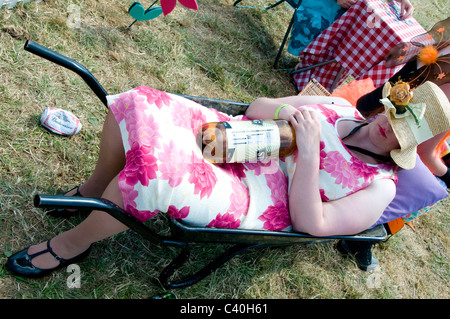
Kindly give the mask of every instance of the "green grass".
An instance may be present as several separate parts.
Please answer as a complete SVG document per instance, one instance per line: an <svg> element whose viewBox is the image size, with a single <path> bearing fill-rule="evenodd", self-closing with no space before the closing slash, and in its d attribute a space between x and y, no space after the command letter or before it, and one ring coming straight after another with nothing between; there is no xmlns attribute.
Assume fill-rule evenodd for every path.
<svg viewBox="0 0 450 319"><path fill-rule="evenodd" d="M35 193L50 194L70 188L84 181L91 173L96 162L105 108L80 78L73 73L23 50L25 40L30 39L71 58L87 67L110 94L119 93L143 84L169 92L248 102L259 96L282 96L296 93L287 73L274 70L272 65L292 12L285 5L269 11L233 8L231 0L199 0L199 11L188 10L179 5L170 15L146 22L138 22L129 30L125 29L134 20L126 14L129 3L117 0L101 1L56 1L22 4L11 10L0 8L0 264L4 264L8 255L31 244L45 240L79 223L82 219L61 220L48 217L40 210L33 207L32 200ZM407 228L373 250L382 265L376 273L360 272L352 260L343 258L335 250L332 243L250 251L233 259L197 285L175 292L182 298L449 298L449 200L445 200L430 213L416 220L416 233ZM89 258L81 264L82 280L81 289L68 289L66 283L69 274L62 270L46 278L33 280L13 277L0 266L0 298L100 298L151 298L164 292L155 278L178 252L149 244L131 231L97 243ZM71 138L59 137L44 130L39 124L40 113L48 106L62 107L75 113L84 125L81 133ZM416 17L425 28L446 17L447 0L415 1ZM199 264L224 250L223 246L197 245L186 271L196 270ZM77 4L81 11L81 28L75 29L67 25L69 4ZM284 53L280 65L292 67L296 64L296 58ZM158 229L165 231L163 217L150 222ZM267 5L266 1L256 0L252 4Z"/></svg>

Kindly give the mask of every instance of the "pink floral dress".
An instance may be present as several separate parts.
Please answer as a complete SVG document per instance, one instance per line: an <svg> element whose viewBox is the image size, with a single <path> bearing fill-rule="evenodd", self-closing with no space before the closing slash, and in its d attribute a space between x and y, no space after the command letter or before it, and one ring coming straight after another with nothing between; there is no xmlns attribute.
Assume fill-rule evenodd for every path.
<svg viewBox="0 0 450 319"><path fill-rule="evenodd" d="M288 195L289 185L295 169L295 154L282 160L273 160L266 163L222 164L211 164L203 159L202 152L197 143L197 138L201 125L208 122L246 120L244 116L231 117L216 110L207 108L185 98L142 86L123 93L107 97L109 106L119 125L126 154L126 165L119 175L119 186L123 195L125 209L141 221L145 221L159 213L163 212L190 225L223 228L263 229L272 230L290 230L291 226L288 208ZM392 169L383 164L378 166L366 164L353 157L337 136L335 126L336 122L345 117L360 119L359 113L352 107L332 107L316 105L309 107L320 112L323 121L322 128L324 136L331 135L321 141L321 193L324 201L336 199L361 189L377 178L391 178L393 174Z"/></svg>

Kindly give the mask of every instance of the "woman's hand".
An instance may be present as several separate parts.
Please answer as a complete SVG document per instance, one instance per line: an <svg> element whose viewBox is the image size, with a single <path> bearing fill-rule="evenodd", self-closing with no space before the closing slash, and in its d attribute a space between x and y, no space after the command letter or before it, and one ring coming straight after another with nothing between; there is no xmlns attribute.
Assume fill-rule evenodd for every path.
<svg viewBox="0 0 450 319"><path fill-rule="evenodd" d="M396 1L401 3L401 15L403 19L407 19L412 17L414 11L414 7L411 3L410 0L396 0ZM353 4L355 4L357 0L336 0L338 5L346 9L350 8Z"/></svg>
<svg viewBox="0 0 450 319"><path fill-rule="evenodd" d="M356 3L357 0L337 0L337 4L343 8L347 9L351 7L352 5Z"/></svg>
<svg viewBox="0 0 450 319"><path fill-rule="evenodd" d="M414 11L414 7L413 6L409 0L398 0L396 1L401 2L401 15L403 19L407 19L412 17Z"/></svg>
<svg viewBox="0 0 450 319"><path fill-rule="evenodd" d="M320 148L321 126L319 118L315 111L303 110L298 110L289 117L289 120L293 127L295 131L296 135L296 142L298 150L298 154L299 158L308 159L313 159L318 158L320 152Z"/></svg>

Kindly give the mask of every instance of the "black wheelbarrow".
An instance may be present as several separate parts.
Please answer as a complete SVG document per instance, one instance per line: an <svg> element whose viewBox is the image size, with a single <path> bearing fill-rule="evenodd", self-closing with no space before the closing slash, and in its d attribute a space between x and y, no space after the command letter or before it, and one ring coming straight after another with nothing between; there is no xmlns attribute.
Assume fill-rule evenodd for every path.
<svg viewBox="0 0 450 319"><path fill-rule="evenodd" d="M260 230L228 229L197 227L188 226L180 221L169 217L168 222L171 236L161 235L110 201L100 198L71 197L42 195L36 195L34 199L34 206L42 208L56 208L98 210L106 212L146 239L155 244L180 248L180 252L160 274L159 279L161 284L166 288L180 288L189 286L196 283L204 278L233 257L251 248L284 246L298 244L316 243L341 239L360 241L385 241L388 235L384 225L379 225L356 235L344 236L318 237L303 233ZM31 41L27 41L25 45L26 50L50 61L58 64L75 72L80 75L102 102L107 107L106 99L107 93L90 72L82 65L60 54ZM188 275L180 279L171 280L176 270L181 268L190 256L191 248L193 243L232 244L230 248L209 263L196 273ZM243 114L249 104L192 96L181 95L205 106L214 108L231 115Z"/></svg>

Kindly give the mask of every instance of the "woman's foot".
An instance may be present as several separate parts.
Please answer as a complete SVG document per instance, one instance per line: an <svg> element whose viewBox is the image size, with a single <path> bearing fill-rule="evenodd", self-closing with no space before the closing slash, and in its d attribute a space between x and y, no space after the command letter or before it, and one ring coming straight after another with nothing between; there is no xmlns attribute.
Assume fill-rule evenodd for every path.
<svg viewBox="0 0 450 319"><path fill-rule="evenodd" d="M46 214L51 216L54 217L61 217L68 218L74 216L79 215L83 213L87 214L92 210L84 210L70 209L56 208L46 209ZM81 192L81 188L84 184L81 184L64 193L59 195L70 197L84 197Z"/></svg>
<svg viewBox="0 0 450 319"><path fill-rule="evenodd" d="M7 268L17 275L27 277L42 277L56 270L64 267L68 265L82 260L89 254L91 246L85 247L78 247L74 246L70 247L66 246L61 240L50 240L40 244L32 246L19 252L8 258L6 266Z"/></svg>

